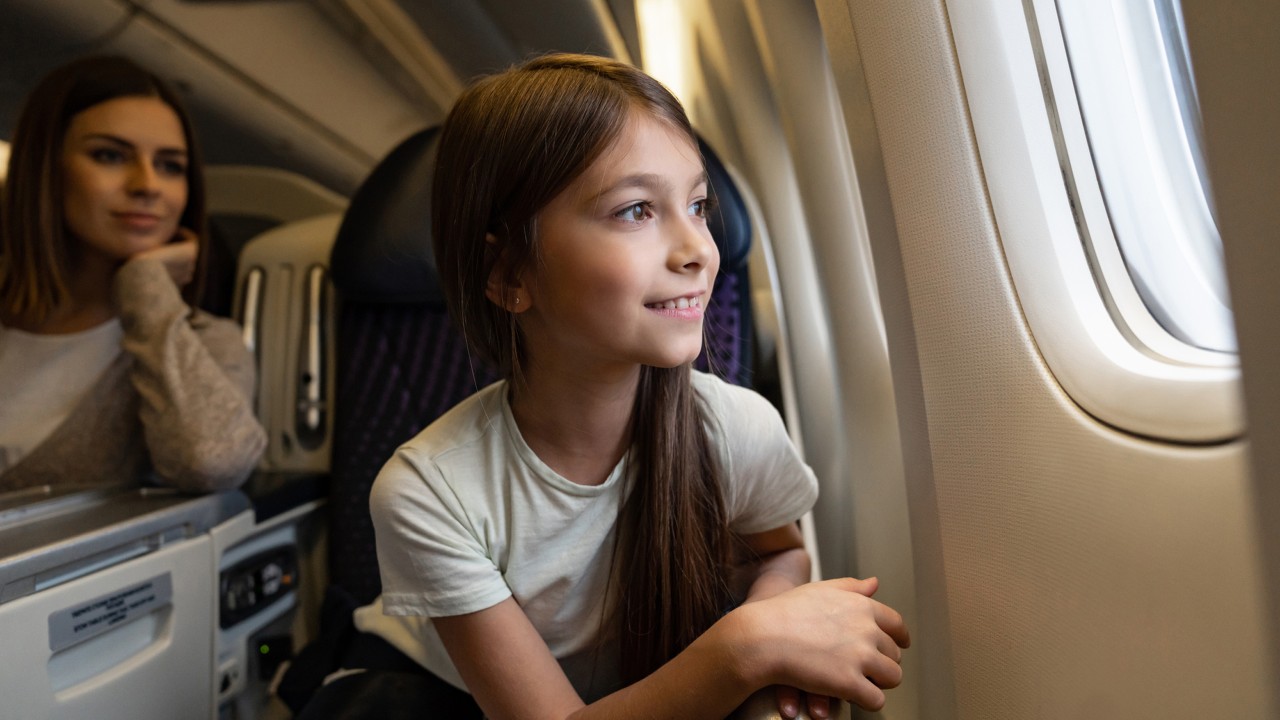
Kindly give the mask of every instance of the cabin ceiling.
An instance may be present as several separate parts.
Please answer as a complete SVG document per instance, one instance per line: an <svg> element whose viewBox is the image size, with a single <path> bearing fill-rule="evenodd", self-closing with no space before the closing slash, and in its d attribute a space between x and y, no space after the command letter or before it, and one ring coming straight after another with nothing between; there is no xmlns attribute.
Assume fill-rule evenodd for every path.
<svg viewBox="0 0 1280 720"><path fill-rule="evenodd" d="M0 137L10 138L22 98L45 72L70 59L90 53L121 53L166 76L186 97L195 117L203 150L209 163L266 165L298 172L348 195L381 157L411 132L439 122L462 87L476 76L499 70L532 55L552 50L589 52L627 59L639 57L634 0L0 0Z"/></svg>

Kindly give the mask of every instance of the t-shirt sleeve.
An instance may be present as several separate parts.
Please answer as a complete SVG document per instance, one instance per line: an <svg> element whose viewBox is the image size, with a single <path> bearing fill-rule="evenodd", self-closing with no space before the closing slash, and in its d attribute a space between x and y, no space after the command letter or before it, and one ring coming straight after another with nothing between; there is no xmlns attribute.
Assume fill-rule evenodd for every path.
<svg viewBox="0 0 1280 720"><path fill-rule="evenodd" d="M512 594L486 546L483 537L434 462L402 447L381 470L371 490L370 507L377 543L377 554L383 587L383 608L388 615L451 616L475 612L495 605Z"/></svg>
<svg viewBox="0 0 1280 720"><path fill-rule="evenodd" d="M719 445L722 465L725 471L725 499L730 518L730 529L739 534L764 532L794 522L812 508L818 496L817 480L791 441L781 417L774 406L756 392L707 377L699 386L712 418L713 441Z"/></svg>

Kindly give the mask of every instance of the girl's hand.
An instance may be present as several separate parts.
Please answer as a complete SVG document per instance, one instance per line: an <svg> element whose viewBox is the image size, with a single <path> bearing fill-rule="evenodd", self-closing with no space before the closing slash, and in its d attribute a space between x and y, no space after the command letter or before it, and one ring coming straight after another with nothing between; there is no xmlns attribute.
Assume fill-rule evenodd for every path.
<svg viewBox="0 0 1280 720"><path fill-rule="evenodd" d="M783 718L794 718L799 717L801 697L805 696L809 717L817 719L830 717L833 698L825 695L806 693L793 686L779 685L776 689L778 708Z"/></svg>
<svg viewBox="0 0 1280 720"><path fill-rule="evenodd" d="M755 657L764 673L763 683L791 686L812 694L844 698L869 711L879 710L885 702L884 689L895 687L901 682L901 649L909 645L909 635L901 616L891 608L871 599L879 585L876 579L862 580L844 578L804 585L771 598L738 608L753 635L759 633L764 642L759 646L764 655Z"/></svg>
<svg viewBox="0 0 1280 720"><path fill-rule="evenodd" d="M129 261L145 258L157 259L163 264L177 287L181 288L193 280L198 250L197 235L187 228L179 228L175 238L167 243L138 253L131 257Z"/></svg>

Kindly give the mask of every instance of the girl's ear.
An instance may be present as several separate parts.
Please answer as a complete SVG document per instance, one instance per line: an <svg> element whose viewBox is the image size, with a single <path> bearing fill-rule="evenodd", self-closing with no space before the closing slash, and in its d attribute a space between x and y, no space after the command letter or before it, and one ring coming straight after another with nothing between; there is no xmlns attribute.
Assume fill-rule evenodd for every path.
<svg viewBox="0 0 1280 720"><path fill-rule="evenodd" d="M509 282L510 276L506 251L501 251L490 272L485 291L486 297L495 304L512 313L520 313L527 310L532 306L530 296L519 279ZM487 243L496 246L498 241L492 233L487 233L485 239Z"/></svg>

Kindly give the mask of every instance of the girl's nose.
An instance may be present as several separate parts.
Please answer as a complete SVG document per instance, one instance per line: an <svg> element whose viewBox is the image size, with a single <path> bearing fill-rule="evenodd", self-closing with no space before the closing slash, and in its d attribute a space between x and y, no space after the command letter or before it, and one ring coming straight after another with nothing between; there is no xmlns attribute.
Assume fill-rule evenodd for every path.
<svg viewBox="0 0 1280 720"><path fill-rule="evenodd" d="M690 217L679 223L678 235L673 244L670 261L673 270L682 271L695 271L703 268L718 258L718 251L714 243L705 230L705 225L700 226Z"/></svg>

